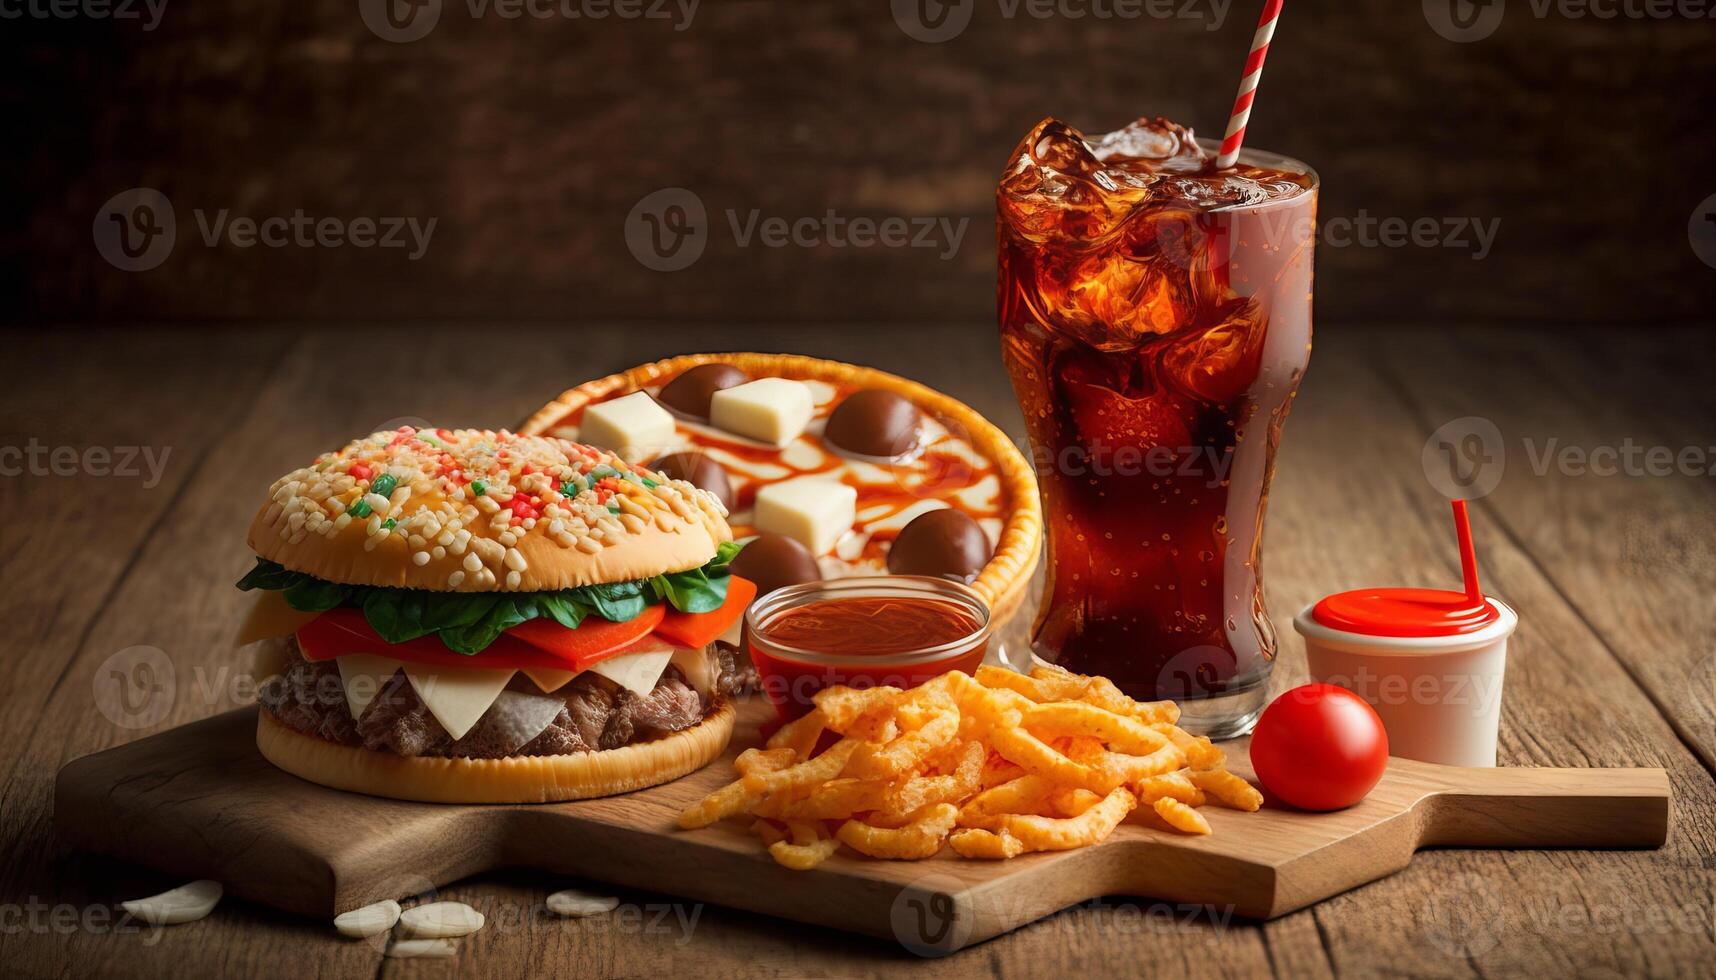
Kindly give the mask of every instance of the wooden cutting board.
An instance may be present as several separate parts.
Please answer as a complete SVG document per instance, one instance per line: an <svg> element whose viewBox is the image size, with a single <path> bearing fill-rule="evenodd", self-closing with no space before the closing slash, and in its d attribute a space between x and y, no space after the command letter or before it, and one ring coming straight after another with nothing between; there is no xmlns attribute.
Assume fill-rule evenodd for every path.
<svg viewBox="0 0 1716 980"><path fill-rule="evenodd" d="M234 711L74 761L58 773L54 818L65 845L116 856L189 878L216 878L237 896L320 919L377 900L411 895L491 868L526 867L610 882L895 940L921 951L947 951L998 935L1070 905L1105 895L1139 895L1262 919L1279 916L1400 870L1420 847L1656 847L1666 841L1671 791L1663 769L1464 769L1393 759L1383 780L1361 805L1329 815L1269 807L1251 814L1205 807L1214 835L1192 838L1126 824L1100 846L998 862L966 861L950 853L924 862L876 862L842 853L811 873L784 870L736 822L687 833L673 828L679 810L732 778L730 758L758 741L757 727L770 710L755 700L742 706L738 731L725 759L677 782L624 796L562 804L475 806L405 803L325 789L272 768L254 748L255 708ZM1223 743L1234 771L1250 776L1245 739Z"/></svg>

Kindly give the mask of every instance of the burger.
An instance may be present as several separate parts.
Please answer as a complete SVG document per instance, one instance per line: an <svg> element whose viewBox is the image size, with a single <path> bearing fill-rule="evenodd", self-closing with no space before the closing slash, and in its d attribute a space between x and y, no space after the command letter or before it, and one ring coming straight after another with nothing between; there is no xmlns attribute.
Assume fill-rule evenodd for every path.
<svg viewBox="0 0 1716 980"><path fill-rule="evenodd" d="M248 533L257 564L237 585L258 595L239 641L259 644L264 659L257 738L262 755L280 769L329 787L403 799L444 802L535 802L609 795L667 782L703 766L723 752L735 723L734 696L746 679L734 663L734 636L755 588L727 568L737 550L719 500L690 484L635 467L604 451L562 439L490 431L404 428L359 439L275 480Z"/></svg>

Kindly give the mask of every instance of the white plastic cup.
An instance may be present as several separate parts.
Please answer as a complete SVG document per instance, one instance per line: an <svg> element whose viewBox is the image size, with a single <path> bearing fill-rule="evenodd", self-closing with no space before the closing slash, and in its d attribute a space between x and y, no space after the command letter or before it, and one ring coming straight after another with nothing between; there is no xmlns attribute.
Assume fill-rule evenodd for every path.
<svg viewBox="0 0 1716 980"><path fill-rule="evenodd" d="M1477 767L1495 767L1507 641L1519 623L1515 611L1497 599L1485 599L1499 613L1498 619L1477 632L1446 636L1418 637L1377 636L1330 628L1316 621L1309 606L1294 619L1295 630L1304 638L1311 679L1348 689L1370 703L1386 726L1390 755L1440 764Z"/></svg>

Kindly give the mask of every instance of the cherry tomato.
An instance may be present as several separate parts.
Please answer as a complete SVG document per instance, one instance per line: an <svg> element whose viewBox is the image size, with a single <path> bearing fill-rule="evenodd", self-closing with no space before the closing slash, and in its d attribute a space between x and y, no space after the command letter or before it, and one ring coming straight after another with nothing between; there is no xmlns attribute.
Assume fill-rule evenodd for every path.
<svg viewBox="0 0 1716 980"><path fill-rule="evenodd" d="M1346 808L1362 800L1381 778L1387 766L1388 742L1384 725L1374 709L1354 693L1330 684L1312 683L1290 690L1271 703L1261 716L1252 735L1250 758L1257 778L1270 795L1292 806L1316 812Z"/></svg>

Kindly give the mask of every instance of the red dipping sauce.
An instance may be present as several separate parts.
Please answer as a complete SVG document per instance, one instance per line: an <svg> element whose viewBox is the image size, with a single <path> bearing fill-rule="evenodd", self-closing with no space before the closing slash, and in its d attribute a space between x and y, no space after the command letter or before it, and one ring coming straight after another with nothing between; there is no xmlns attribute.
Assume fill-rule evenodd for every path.
<svg viewBox="0 0 1716 980"><path fill-rule="evenodd" d="M969 588L947 580L913 576L877 576L840 579L785 587L752 604L746 615L746 631L751 655L761 677L763 692L784 719L795 718L811 710L814 694L827 687L914 686L953 669L972 673L984 658L989 632L989 610L981 598Z"/></svg>

